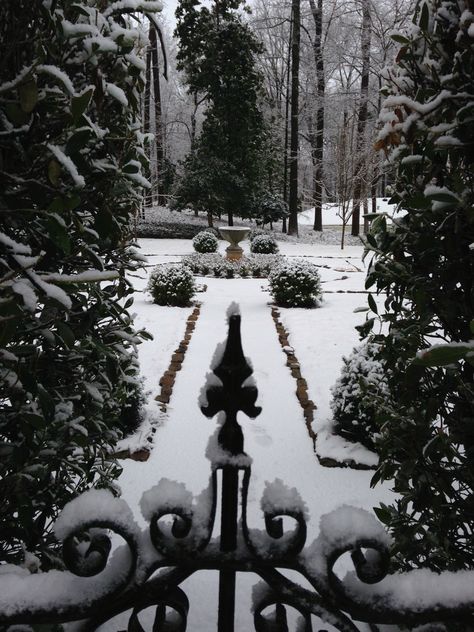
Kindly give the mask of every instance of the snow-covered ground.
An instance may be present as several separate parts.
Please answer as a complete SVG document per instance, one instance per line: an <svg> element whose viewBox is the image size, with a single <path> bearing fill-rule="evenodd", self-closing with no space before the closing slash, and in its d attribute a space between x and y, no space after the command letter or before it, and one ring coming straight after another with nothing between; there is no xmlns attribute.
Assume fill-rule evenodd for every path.
<svg viewBox="0 0 474 632"><path fill-rule="evenodd" d="M343 220L343 214L340 205L335 203L331 204L327 203L323 205L322 216L323 226L342 226ZM388 217L396 216L395 207L389 204L389 198L376 198L376 213L387 213ZM313 226L314 222L314 208L309 208L300 213L298 217L298 223L302 226ZM372 213L372 201L369 199L369 212ZM364 224L364 219L361 211L360 220L360 224Z"/></svg>
<svg viewBox="0 0 474 632"><path fill-rule="evenodd" d="M342 229L342 213L339 204L323 204L322 217L324 231L316 232L312 229L314 222L314 208L309 208L298 214L298 225L299 233L298 237L283 234L281 221L273 224L273 231L276 238L280 241L298 244L300 247L303 243L311 244L340 245ZM155 224L164 224L171 223L176 225L182 223L202 226L203 229L207 227L207 219L204 213L195 218L194 212L189 209L181 212L171 211L165 207L146 208L144 224L149 227ZM389 198L376 198L376 210L380 213L386 213L389 224L392 217L400 217L404 212L396 212L394 206L388 203ZM350 218L347 218L344 241L345 249L349 246L360 246L361 242L359 237L354 237L350 235L351 223ZM254 220L242 219L237 217L233 219L235 225L256 226ZM213 224L217 227L226 225L228 221L215 219ZM361 226L364 221L361 213ZM371 200L369 200L369 209L371 210ZM264 228L269 229L268 225Z"/></svg>
<svg viewBox="0 0 474 632"><path fill-rule="evenodd" d="M295 383L285 362L286 358L279 343L269 305L271 301L266 280L201 278L198 282L207 285L207 290L195 297L203 306L166 413L160 413L154 398L159 391L158 381L183 334L186 319L191 310L153 305L144 291L147 276L145 272L135 279L138 292L134 307L137 325L146 327L155 335L155 340L143 343L139 349L142 370L150 393L149 413L159 418L160 424L154 437L154 446L148 462L123 461L123 474L119 481L123 497L140 520L139 501L143 493L164 477L184 483L195 496L208 485L209 471L206 449L210 436L216 431L216 420L203 417L198 404L198 396L204 384L216 346L225 339L227 331L226 312L231 302L238 302L242 315L242 336L244 352L252 361L262 414L254 421L241 414L239 419L245 435L245 450L253 460L249 504L249 522L251 527L263 528L260 501L266 482L279 478L288 486L297 488L309 511L308 544L317 536L320 516L344 503L369 510L380 502L388 502L393 497L387 487L370 488L371 472L346 469L322 467L313 451L301 409L295 395ZM319 266L325 292L320 309L281 309L281 319L290 333L290 343L294 348L309 386L309 394L317 406L314 425L317 432L327 423L329 416L330 387L339 375L342 354L349 354L358 340L354 325L361 322L365 315L353 310L366 303L366 295L353 292L363 290L364 270L361 261L362 247L349 245L342 254L338 245L280 243L281 252L290 257L305 257ZM217 573L207 571L198 574L183 584L191 602L188 624L190 629L204 632L214 628L217 609ZM150 265L180 260L181 256L192 252L192 241L142 239L140 246ZM254 577L246 575L238 579L236 631L251 630L250 597ZM224 250L226 243L220 242L220 250Z"/></svg>

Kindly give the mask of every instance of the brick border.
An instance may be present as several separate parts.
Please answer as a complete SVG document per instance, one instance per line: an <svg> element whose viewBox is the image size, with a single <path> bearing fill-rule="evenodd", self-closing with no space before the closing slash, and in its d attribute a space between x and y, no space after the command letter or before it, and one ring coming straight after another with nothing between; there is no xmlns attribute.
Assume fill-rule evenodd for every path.
<svg viewBox="0 0 474 632"><path fill-rule="evenodd" d="M159 384L161 391L159 395L155 397L156 401L160 402L160 409L163 413L167 411L167 405L170 400L176 378L176 374L180 371L197 321L200 315L201 303L197 303L194 308L191 314L187 319L184 337L179 344L173 353L168 368L159 380Z"/></svg>
<svg viewBox="0 0 474 632"><path fill-rule="evenodd" d="M287 365L290 369L292 376L296 382L296 389L295 393L302 408L308 434L313 444L313 449L318 460L321 466L331 468L347 468L359 470L375 470L372 466L358 463L351 459L344 461L338 461L329 457L322 457L317 453L316 446L317 433L315 433L312 427L312 422L314 418L313 412L317 407L314 403L308 396L307 383L301 374L300 364L288 339L289 334L279 319L280 312L277 306L271 305L271 311L282 349L287 357Z"/></svg>
<svg viewBox="0 0 474 632"><path fill-rule="evenodd" d="M292 377L296 380L296 388L295 393L300 405L303 410L303 414L308 434L313 444L313 449L316 454L316 440L317 436L312 427L314 416L313 412L317 407L313 401L308 397L308 388L306 380L302 375L300 365L293 348L289 344L288 338L289 334L279 319L280 313L278 307L272 305L271 310L272 316L283 352L287 355L286 365L289 367Z"/></svg>
<svg viewBox="0 0 474 632"><path fill-rule="evenodd" d="M160 402L160 408L161 412L166 412L171 396L176 377L177 372L181 370L182 364L197 321L200 314L201 303L195 303L195 307L186 322L185 335L173 353L168 368L160 378L159 383L161 390L159 395L155 397L156 401ZM144 447L132 453L128 450L124 450L113 454L116 459L130 459L143 462L148 460L151 453L152 446L148 447ZM152 437L156 431L156 426L151 429L151 435L147 437L147 441L152 444Z"/></svg>

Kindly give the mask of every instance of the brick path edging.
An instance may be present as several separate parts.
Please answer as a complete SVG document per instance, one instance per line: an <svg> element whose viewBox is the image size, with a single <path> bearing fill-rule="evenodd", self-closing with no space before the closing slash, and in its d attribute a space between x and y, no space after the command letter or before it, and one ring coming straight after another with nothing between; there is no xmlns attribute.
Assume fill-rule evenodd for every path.
<svg viewBox="0 0 474 632"><path fill-rule="evenodd" d="M302 376L300 364L295 354L294 350L289 343L289 334L278 317L282 314L276 305L272 305L271 311L282 349L287 357L286 363L290 370L292 376L296 382L296 389L295 394L302 408L306 426L308 433L313 445L313 449L320 464L325 467L329 467L348 468L362 470L371 470L375 468L364 464L358 463L351 459L343 461L338 461L329 457L323 457L318 454L316 447L317 433L315 433L312 427L312 423L314 419L314 411L317 407L315 403L308 397L308 389L306 379Z"/></svg>

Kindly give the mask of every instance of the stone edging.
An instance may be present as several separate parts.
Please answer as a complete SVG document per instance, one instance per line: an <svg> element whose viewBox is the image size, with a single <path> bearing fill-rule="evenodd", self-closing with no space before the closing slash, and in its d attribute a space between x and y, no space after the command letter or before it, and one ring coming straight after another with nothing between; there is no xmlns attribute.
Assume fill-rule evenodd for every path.
<svg viewBox="0 0 474 632"><path fill-rule="evenodd" d="M293 348L289 344L288 337L288 333L279 319L280 311L276 306L271 306L271 312L282 349L287 357L286 363L290 370L292 375L296 382L296 389L295 394L302 408L309 437L312 441L314 451L317 436L312 427L314 416L313 411L317 408L314 403L308 396L308 388L306 380L302 377L300 365Z"/></svg>

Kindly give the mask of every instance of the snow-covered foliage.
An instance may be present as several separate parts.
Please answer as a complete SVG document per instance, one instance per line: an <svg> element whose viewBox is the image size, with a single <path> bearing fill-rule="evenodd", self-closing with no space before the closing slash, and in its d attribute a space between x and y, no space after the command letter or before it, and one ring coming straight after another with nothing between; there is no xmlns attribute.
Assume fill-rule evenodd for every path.
<svg viewBox="0 0 474 632"><path fill-rule="evenodd" d="M388 231L384 216L375 220L366 247L373 255L365 285L384 295L383 333L373 337L381 346L381 358L388 369L389 394L380 409L381 437L377 444L382 460L374 481L390 479L400 496L395 506L384 508L379 514L393 530L400 566L429 565L433 570L473 567L474 554L472 497L474 492L474 471L472 467L474 402L473 370L469 347L474 327L472 303L472 261L474 190L473 168L474 120L474 51L472 3L465 1L425 0L417 2L414 21L408 31L393 36L401 45L395 63L386 70L378 147L386 153L388 167L392 169L393 200L404 214ZM377 303L368 299L374 315L359 331L368 336L377 316Z"/></svg>
<svg viewBox="0 0 474 632"><path fill-rule="evenodd" d="M255 203L255 216L258 224L262 225L269 224L271 225L289 216L288 205L282 197L268 191L264 191L261 195L257 196Z"/></svg>
<svg viewBox="0 0 474 632"><path fill-rule="evenodd" d="M334 416L334 432L351 441L358 442L370 449L374 449L378 430L376 419L380 398L388 396L388 390L384 366L378 357L380 350L378 345L368 342L354 349L351 355L343 360L343 364L340 376L331 390L332 394L331 408Z"/></svg>
<svg viewBox="0 0 474 632"><path fill-rule="evenodd" d="M279 305L286 307L313 307L318 305L318 300L321 295L320 277L317 268L313 265L302 260L283 263L269 274L269 280L270 290L275 301Z"/></svg>
<svg viewBox="0 0 474 632"><path fill-rule="evenodd" d="M270 235L270 232L262 228L255 228L250 231L250 232L248 236L248 239L250 243L252 242L255 237L262 235L266 235L266 236Z"/></svg>
<svg viewBox="0 0 474 632"><path fill-rule="evenodd" d="M146 165L139 119L139 93L143 86L141 72L133 63L133 49L143 46L142 37L128 16L133 7L154 11L160 6L155 2L116 3L103 10L104 2L59 0L55 2L3 3L0 33L0 87L0 207L3 213L0 240L0 422L2 507L0 560L19 560L22 548L38 554L45 566L53 563L51 525L58 511L66 502L89 486L109 487L120 468L107 455L121 434L133 399L140 401L136 348L142 333L135 331L129 313L133 290L125 274L139 266L135 252L128 246L129 224L141 198L141 188L147 184L141 172Z"/></svg>
<svg viewBox="0 0 474 632"><path fill-rule="evenodd" d="M254 236L250 243L250 248L252 253L259 254L276 254L278 251L278 245L276 241L273 237L269 235L262 234Z"/></svg>
<svg viewBox="0 0 474 632"><path fill-rule="evenodd" d="M211 232L206 230L197 234L193 239L193 246L196 252L201 253L213 253L217 251L218 247L218 238Z"/></svg>
<svg viewBox="0 0 474 632"><path fill-rule="evenodd" d="M229 261L217 253L211 253L199 254L195 254L183 257L182 263L189 267L194 274L205 276L210 274L217 277L232 278L238 276L243 278L250 277L267 277L271 271L277 268L283 260L281 256L275 255L268 255L252 254L244 256L239 261Z"/></svg>
<svg viewBox="0 0 474 632"><path fill-rule="evenodd" d="M156 304L160 305L187 306L194 295L196 289L192 271L187 266L181 265L162 265L154 268L150 275L147 288Z"/></svg>

